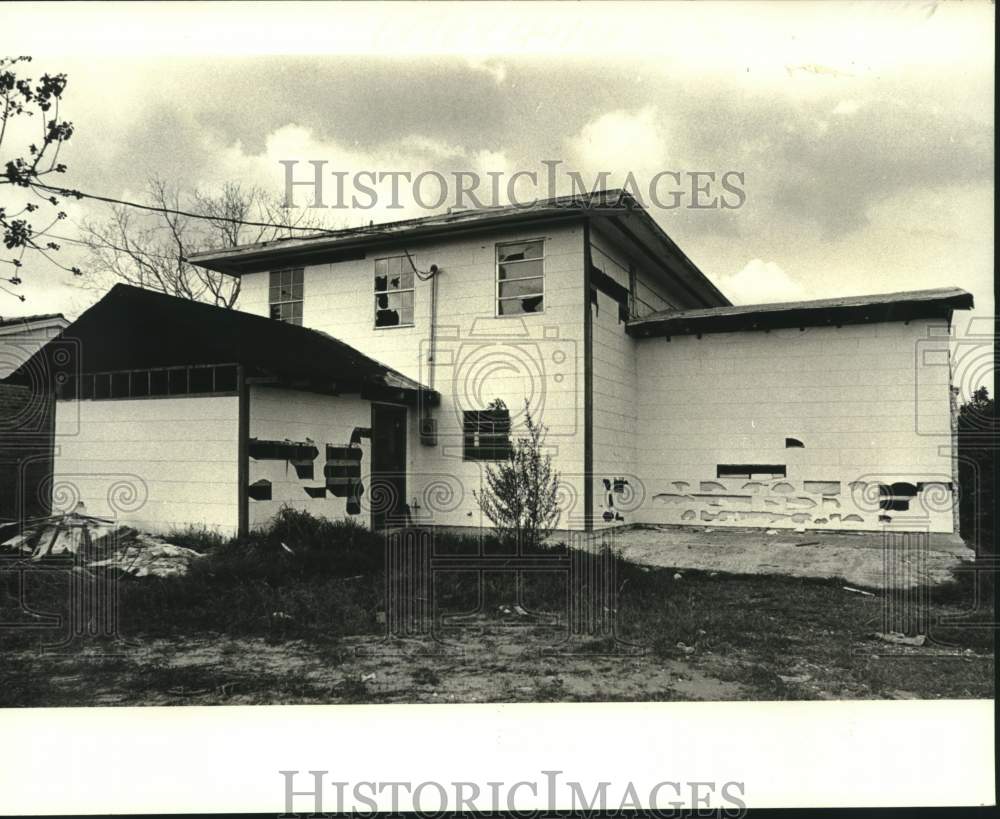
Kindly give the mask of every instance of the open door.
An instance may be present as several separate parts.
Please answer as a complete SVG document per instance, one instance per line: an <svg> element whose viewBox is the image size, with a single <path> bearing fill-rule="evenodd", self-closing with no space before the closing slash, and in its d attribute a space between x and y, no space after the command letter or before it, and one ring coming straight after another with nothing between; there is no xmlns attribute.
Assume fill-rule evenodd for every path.
<svg viewBox="0 0 1000 819"><path fill-rule="evenodd" d="M405 407L387 404L372 403L372 448L371 485L369 489L369 502L372 508L372 528L377 530L406 524L406 486L405 475L406 465L407 411Z"/></svg>

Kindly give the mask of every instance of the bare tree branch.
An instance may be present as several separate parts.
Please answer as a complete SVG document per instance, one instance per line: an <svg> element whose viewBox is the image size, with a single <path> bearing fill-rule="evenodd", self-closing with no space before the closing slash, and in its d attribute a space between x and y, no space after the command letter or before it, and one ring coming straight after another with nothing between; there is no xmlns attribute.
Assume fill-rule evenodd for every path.
<svg viewBox="0 0 1000 819"><path fill-rule="evenodd" d="M145 193L156 211L138 213L122 206L111 206L111 216L102 221L89 221L82 225L83 240L89 248L90 266L94 274L82 282L82 286L103 290L114 280L176 296L232 308L240 295L241 280L189 264L186 259L199 249L218 249L271 240L292 234L288 227L323 229L324 225L311 214L283 209L278 199L255 187L229 181L216 195L194 190L186 192L158 177L148 180ZM273 223L269 226L242 224L254 220ZM176 211L204 214L204 218L192 218Z"/></svg>

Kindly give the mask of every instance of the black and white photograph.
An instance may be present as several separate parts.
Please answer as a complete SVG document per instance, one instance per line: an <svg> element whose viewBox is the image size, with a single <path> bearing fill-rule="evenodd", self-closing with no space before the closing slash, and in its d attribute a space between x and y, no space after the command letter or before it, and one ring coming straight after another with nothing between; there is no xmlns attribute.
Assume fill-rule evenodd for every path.
<svg viewBox="0 0 1000 819"><path fill-rule="evenodd" d="M23 775L62 751L77 718L149 738L166 722L287 761L239 771L270 800L251 809L269 812L572 810L717 810L734 817L751 808L994 804L995 573L994 22L993 2L747 3L0 3L0 727L0 813L248 810L247 802L130 803L111 785L90 803L18 795ZM487 745L491 732L469 721L493 713L514 748L570 720L581 754L588 724L608 770L575 770L557 756L521 773L427 767L400 770L359 739L347 785L291 742L251 742L239 729L283 715L393 744L413 721ZM779 793L755 774L708 751L727 734L723 713L732 713L732 737L789 733L779 751L809 774ZM681 748L677 729L697 733L702 762L652 775L624 760ZM819 766L850 765L854 747L871 782L820 789ZM100 765L76 739L59 775L75 781ZM813 716L829 727L799 736Z"/></svg>

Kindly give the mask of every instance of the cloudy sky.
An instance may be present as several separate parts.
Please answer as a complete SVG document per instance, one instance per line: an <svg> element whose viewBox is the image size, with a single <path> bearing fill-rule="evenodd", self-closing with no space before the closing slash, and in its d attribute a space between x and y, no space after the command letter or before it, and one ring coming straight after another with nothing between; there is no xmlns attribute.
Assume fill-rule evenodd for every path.
<svg viewBox="0 0 1000 819"><path fill-rule="evenodd" d="M77 128L61 159L70 165L65 184L113 197L141 199L144 180L154 175L205 191L233 179L283 191L282 159L323 160L336 170L539 171L543 159L558 160L587 179L604 170L619 184L630 170L640 182L660 171L741 171L747 200L739 209L653 209L654 217L732 301L745 303L957 285L974 292L979 317L993 316L993 6L987 3L746 3L681 4L367 5L40 5L0 5L0 52L33 54L32 71L65 71L70 79L63 110ZM0 301L0 316L58 310L74 316L97 296L67 282L67 275L34 263L23 277L26 302ZM419 214L412 201L402 210L335 210L325 215L337 227ZM72 205L73 221L101 216L101 205Z"/></svg>

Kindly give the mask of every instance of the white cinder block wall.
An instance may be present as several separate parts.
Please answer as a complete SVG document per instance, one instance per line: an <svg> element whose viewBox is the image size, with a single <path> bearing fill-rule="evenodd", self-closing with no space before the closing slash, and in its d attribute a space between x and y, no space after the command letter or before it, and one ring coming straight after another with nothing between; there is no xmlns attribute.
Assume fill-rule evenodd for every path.
<svg viewBox="0 0 1000 819"><path fill-rule="evenodd" d="M313 478L299 478L294 466L287 460L249 459L249 484L265 479L271 483L271 500L248 499L250 529L266 525L283 505L330 519L352 517L367 527L371 522L368 500L371 441L367 438L358 439L362 450L361 473L366 492L361 496L361 512L354 517L347 514L347 498L335 496L328 492L321 498L311 498L304 488L325 486L324 467L326 460L326 446L348 447L355 427L369 428L371 424L371 404L357 396L331 396L252 384L250 389L249 412L250 437L260 440L305 442L310 439L319 451L313 465Z"/></svg>
<svg viewBox="0 0 1000 819"><path fill-rule="evenodd" d="M560 527L583 526L583 297L583 229L581 225L536 224L526 228L495 230L466 238L408 243L369 252L366 259L305 267L303 324L330 334L422 383L431 384L427 360L430 337L431 282L415 281L414 328L374 328L374 259L409 252L419 270L437 264L439 271L437 360L432 385L441 393L441 405L430 412L438 419L439 435L435 448L420 445L416 410L409 408L408 473L407 499L418 519L441 525L488 526L471 493L482 485L483 464L462 459L462 410L483 409L496 397L505 400L517 425L525 397L530 399L540 421L548 427L548 443L566 484L564 511ZM544 239L544 313L496 318L495 289L497 243ZM268 314L268 272L244 275L239 309L264 315Z"/></svg>
<svg viewBox="0 0 1000 819"><path fill-rule="evenodd" d="M187 529L194 520L207 529L234 536L238 527L238 401L236 397L194 396L190 397L56 402L53 492L53 514L72 511L81 500L88 514L115 519L149 532L162 533Z"/></svg>
<svg viewBox="0 0 1000 819"><path fill-rule="evenodd" d="M638 368L637 342L625 332L625 323L619 322L617 302L608 295L598 290L596 307L591 305L593 333L593 481L595 527L633 524L639 521L637 514L643 500L644 486L636 468L639 445L637 434L639 393L644 387L647 374ZM658 310L687 305L683 294L669 292L662 273L651 271L648 260L631 248L596 229L592 229L590 235L593 265L628 290L631 267L635 279L636 301L634 308L639 316Z"/></svg>
<svg viewBox="0 0 1000 819"><path fill-rule="evenodd" d="M638 342L638 367L643 379L638 402L637 469L644 483L645 500L639 512L642 522L877 530L885 525L952 533L952 455L947 322L926 320L755 332L726 333L644 339ZM717 464L786 464L787 480L717 479ZM879 485L899 482L923 486L906 511L879 509ZM785 448L786 436L801 440L803 448Z"/></svg>

